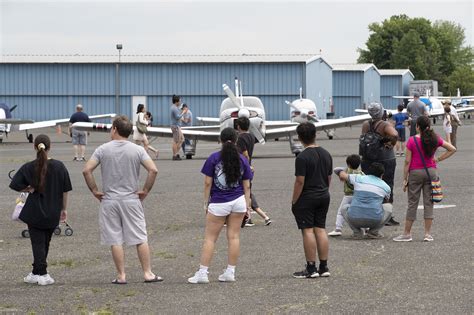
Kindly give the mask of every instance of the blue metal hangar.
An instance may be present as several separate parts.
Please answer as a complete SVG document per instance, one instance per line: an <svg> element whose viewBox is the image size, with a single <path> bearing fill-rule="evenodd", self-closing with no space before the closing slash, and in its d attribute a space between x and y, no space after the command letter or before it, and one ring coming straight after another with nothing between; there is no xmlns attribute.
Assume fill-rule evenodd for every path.
<svg viewBox="0 0 474 315"><path fill-rule="evenodd" d="M409 95L409 88L410 82L414 80L414 76L412 72L408 69L379 69L380 75L380 99L384 107L390 109L396 109L398 104L402 101L399 99L395 99L391 96L398 96Z"/></svg>
<svg viewBox="0 0 474 315"><path fill-rule="evenodd" d="M333 100L335 117L345 117L355 115L354 109L365 109L367 104L375 101L380 102L380 73L376 66L372 64L333 64Z"/></svg>
<svg viewBox="0 0 474 315"><path fill-rule="evenodd" d="M333 89L332 67L320 56L308 54L296 55L242 55L122 55L121 60L115 55L4 55L0 57L0 101L18 106L14 113L16 117L38 120L45 120L69 117L73 113L76 104L81 103L88 115L116 112L115 99L118 93L118 111L131 117L138 103L144 103L153 114L155 125L168 125L172 94L180 95L183 102L188 104L194 116L204 116L217 117L221 102L226 97L222 89L223 82L234 87L234 77L238 77L242 82L243 95L254 95L261 98L265 106L267 120L289 120L289 109L284 101L299 98L299 88L303 88L303 96L311 99L317 104L319 117L325 118L328 111Z"/></svg>

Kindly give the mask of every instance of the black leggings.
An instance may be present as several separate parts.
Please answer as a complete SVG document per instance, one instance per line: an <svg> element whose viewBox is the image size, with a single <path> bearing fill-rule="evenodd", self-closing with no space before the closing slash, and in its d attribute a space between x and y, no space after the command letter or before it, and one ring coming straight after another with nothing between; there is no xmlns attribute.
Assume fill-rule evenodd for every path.
<svg viewBox="0 0 474 315"><path fill-rule="evenodd" d="M47 261L46 261L48 254L50 241L53 233L55 229L42 229L36 228L32 226L28 226L32 248L33 255L34 261L32 265L33 267L32 273L35 275L43 275L47 274Z"/></svg>

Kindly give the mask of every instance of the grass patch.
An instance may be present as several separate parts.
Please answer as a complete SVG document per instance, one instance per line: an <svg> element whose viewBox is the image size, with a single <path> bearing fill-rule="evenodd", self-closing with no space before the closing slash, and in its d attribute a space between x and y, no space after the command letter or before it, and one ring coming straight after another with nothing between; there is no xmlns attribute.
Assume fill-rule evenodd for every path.
<svg viewBox="0 0 474 315"><path fill-rule="evenodd" d="M158 257L166 259L173 259L177 258L177 255L172 253L164 252L157 252L154 254L157 258Z"/></svg>
<svg viewBox="0 0 474 315"><path fill-rule="evenodd" d="M138 292L135 290L129 290L124 292L121 294L125 297L131 297L135 296Z"/></svg>
<svg viewBox="0 0 474 315"><path fill-rule="evenodd" d="M96 294L97 293L103 292L103 289L99 288L91 288L92 293Z"/></svg>
<svg viewBox="0 0 474 315"><path fill-rule="evenodd" d="M166 231L170 230L168 231L178 231L182 229L182 226L180 225L174 224L170 224L172 225L168 225L165 229Z"/></svg>
<svg viewBox="0 0 474 315"><path fill-rule="evenodd" d="M56 261L54 261L48 265L52 266L62 266L70 268L73 268L75 265L74 260L70 259L65 259L67 260Z"/></svg>

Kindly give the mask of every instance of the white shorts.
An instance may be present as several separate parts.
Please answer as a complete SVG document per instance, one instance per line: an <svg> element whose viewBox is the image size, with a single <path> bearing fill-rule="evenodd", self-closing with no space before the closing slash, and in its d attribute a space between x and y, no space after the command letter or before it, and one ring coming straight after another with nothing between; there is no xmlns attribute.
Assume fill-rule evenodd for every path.
<svg viewBox="0 0 474 315"><path fill-rule="evenodd" d="M231 214L232 213L245 213L247 210L245 197L244 195L242 196L229 202L223 203L210 203L208 206L208 212L216 216L227 216Z"/></svg>

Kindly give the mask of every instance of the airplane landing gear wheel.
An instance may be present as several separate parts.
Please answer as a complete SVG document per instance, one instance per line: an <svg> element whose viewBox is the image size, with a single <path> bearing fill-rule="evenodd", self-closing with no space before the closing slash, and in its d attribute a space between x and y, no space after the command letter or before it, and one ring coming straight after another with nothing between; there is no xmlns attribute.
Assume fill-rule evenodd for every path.
<svg viewBox="0 0 474 315"><path fill-rule="evenodd" d="M60 235L61 233L61 228L60 227L56 227L54 230L54 235Z"/></svg>
<svg viewBox="0 0 474 315"><path fill-rule="evenodd" d="M27 138L29 142L29 143L33 143L33 135L31 134L29 134Z"/></svg>
<svg viewBox="0 0 474 315"><path fill-rule="evenodd" d="M331 135L327 137L329 138L327 139L332 140L333 138L333 136Z"/></svg>
<svg viewBox="0 0 474 315"><path fill-rule="evenodd" d="M70 228L66 228L64 232L66 236L72 236L73 234L73 230Z"/></svg>
<svg viewBox="0 0 474 315"><path fill-rule="evenodd" d="M296 152L294 154L296 158L298 156L300 152Z"/></svg>
<svg viewBox="0 0 474 315"><path fill-rule="evenodd" d="M4 142L3 141L3 138L0 138L0 143Z"/></svg>
<svg viewBox="0 0 474 315"><path fill-rule="evenodd" d="M192 159L192 155L191 154L187 154L189 155L186 155L186 159L188 159L188 160Z"/></svg>
<svg viewBox="0 0 474 315"><path fill-rule="evenodd" d="M30 236L29 230L26 229L22 231L21 234L23 238L29 238Z"/></svg>

